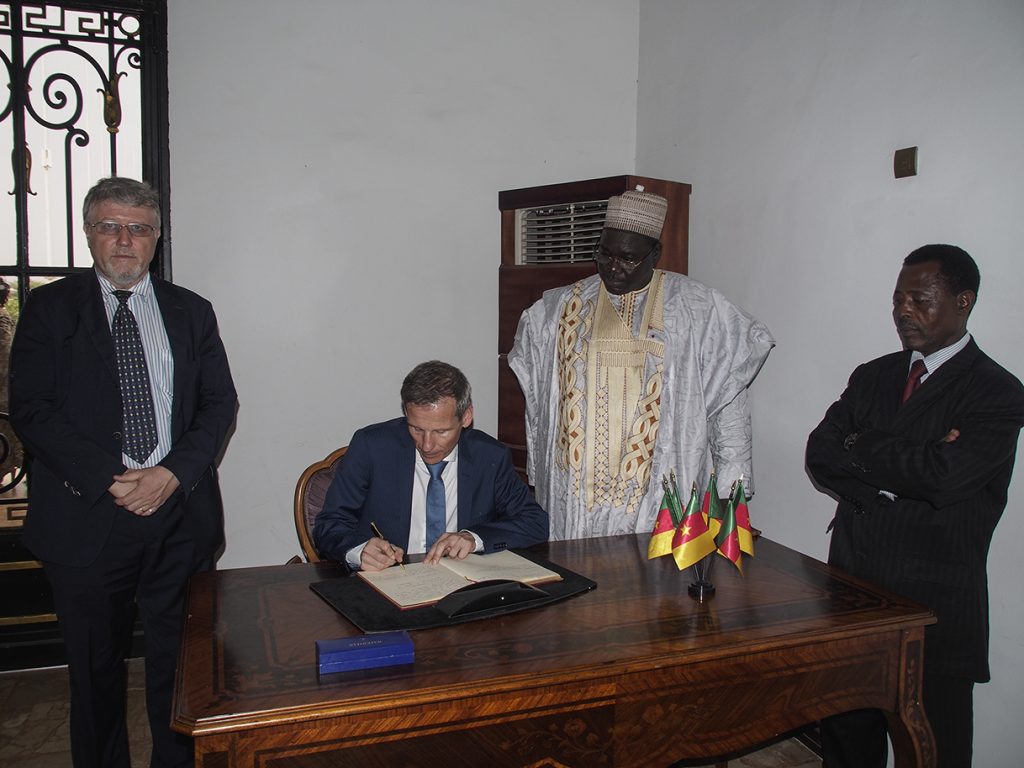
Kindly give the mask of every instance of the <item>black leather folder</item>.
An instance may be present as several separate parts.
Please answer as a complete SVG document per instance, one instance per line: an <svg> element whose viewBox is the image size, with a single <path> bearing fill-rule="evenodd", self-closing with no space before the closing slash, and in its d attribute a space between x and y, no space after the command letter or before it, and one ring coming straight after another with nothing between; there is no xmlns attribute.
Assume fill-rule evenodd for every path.
<svg viewBox="0 0 1024 768"><path fill-rule="evenodd" d="M526 551L516 550L518 554L559 574L563 579L531 586L519 582L495 580L478 582L451 593L435 604L403 610L391 602L356 574L309 584L311 589L353 624L365 633L423 629L446 626L548 605L596 588L596 582Z"/></svg>

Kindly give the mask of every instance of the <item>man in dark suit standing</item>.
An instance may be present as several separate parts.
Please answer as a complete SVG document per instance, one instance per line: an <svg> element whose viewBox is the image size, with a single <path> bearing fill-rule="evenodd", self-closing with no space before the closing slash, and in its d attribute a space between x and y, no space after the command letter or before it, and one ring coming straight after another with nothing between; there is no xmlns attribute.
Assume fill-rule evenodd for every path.
<svg viewBox="0 0 1024 768"><path fill-rule="evenodd" d="M380 570L401 562L406 553L426 553L425 562L436 562L445 557L461 559L474 552L492 552L508 548L523 547L548 540L548 515L535 501L526 483L514 472L506 446L470 426L473 419L470 386L462 372L447 363L432 361L418 365L404 380L401 390L403 417L356 431L328 492L312 533L321 556L348 564L351 569Z"/></svg>
<svg viewBox="0 0 1024 768"><path fill-rule="evenodd" d="M50 581L67 654L71 692L70 734L75 768L129 766L124 667L136 606L145 632L147 708L152 734L152 767L192 765L192 741L170 730L171 706L186 583L191 574L212 567L223 538L222 507L214 463L236 411L236 395L211 304L194 293L151 276L148 271L161 230L158 194L147 184L122 177L99 181L87 194L83 207L84 228L95 268L35 289L22 309L11 357L11 421L32 458L24 542L43 563Z"/></svg>
<svg viewBox="0 0 1024 768"><path fill-rule="evenodd" d="M811 478L838 499L828 562L924 604L935 613L938 623L926 629L922 701L935 737L940 768L970 767L972 756L974 682L988 682L988 602L986 561L991 537L1006 504L1019 431L1024 422L1024 390L1017 379L982 352L966 330L981 278L972 257L951 245L927 245L906 257L893 294L893 317L904 349L859 366L851 376L846 390L809 437L806 458ZM825 768L871 768L887 764L886 722L879 710L862 710L822 721Z"/></svg>

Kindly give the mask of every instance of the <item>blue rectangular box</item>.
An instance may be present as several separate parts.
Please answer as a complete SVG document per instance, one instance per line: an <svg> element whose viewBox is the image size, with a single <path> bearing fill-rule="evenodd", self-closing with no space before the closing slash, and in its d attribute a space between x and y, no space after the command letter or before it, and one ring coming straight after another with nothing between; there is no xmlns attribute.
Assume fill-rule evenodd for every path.
<svg viewBox="0 0 1024 768"><path fill-rule="evenodd" d="M412 640L406 630L329 640L316 640L317 665L320 674L325 674L412 663L414 659L414 649Z"/></svg>

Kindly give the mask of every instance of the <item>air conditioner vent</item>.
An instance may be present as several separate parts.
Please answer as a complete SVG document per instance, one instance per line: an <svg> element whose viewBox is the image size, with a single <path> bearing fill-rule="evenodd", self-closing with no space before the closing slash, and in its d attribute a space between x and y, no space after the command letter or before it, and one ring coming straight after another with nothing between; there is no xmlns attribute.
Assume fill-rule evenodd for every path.
<svg viewBox="0 0 1024 768"><path fill-rule="evenodd" d="M602 231L608 200L589 201L519 209L517 215L519 220L517 230L517 263L526 265L579 263L591 260Z"/></svg>

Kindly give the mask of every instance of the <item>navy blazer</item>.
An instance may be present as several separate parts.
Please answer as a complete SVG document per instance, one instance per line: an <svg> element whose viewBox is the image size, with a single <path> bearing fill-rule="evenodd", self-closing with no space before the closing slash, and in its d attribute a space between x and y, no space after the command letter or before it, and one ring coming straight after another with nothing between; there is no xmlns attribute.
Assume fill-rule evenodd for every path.
<svg viewBox="0 0 1024 768"><path fill-rule="evenodd" d="M344 563L347 551L372 538L370 523L374 522L387 540L406 551L408 547L416 454L415 446L404 417L366 427L356 431L326 494L324 506L316 519L312 536L322 557ZM463 429L458 442L458 526L480 536L485 552L533 545L548 539L548 515L537 503L526 484L513 469L507 448L489 435L474 429Z"/></svg>
<svg viewBox="0 0 1024 768"><path fill-rule="evenodd" d="M92 270L68 276L32 291L21 313L11 352L11 423L33 459L29 476L29 508L23 540L38 558L71 565L88 566L98 555L119 509L107 490L116 475L126 470L121 458L122 410L115 351L97 277ZM172 500L186 502L185 519L197 538L199 557L209 556L223 541L222 511L214 464L235 415L237 398L211 303L189 290L153 277L152 282L174 359L170 451L160 464L170 470L181 484Z"/></svg>
<svg viewBox="0 0 1024 768"><path fill-rule="evenodd" d="M838 498L828 562L928 606L939 621L926 629L925 668L932 672L988 681L988 601L986 560L991 537L1005 506L1019 431L1024 422L1024 389L1015 377L985 355L973 341L926 379L906 404L899 404L909 368L910 352L893 353L860 366L851 375L847 389L808 438L806 459L811 478ZM942 439L953 428L960 430L960 438L948 444ZM896 494L895 502L879 494L880 489ZM851 433L858 437L848 449L843 444Z"/></svg>

